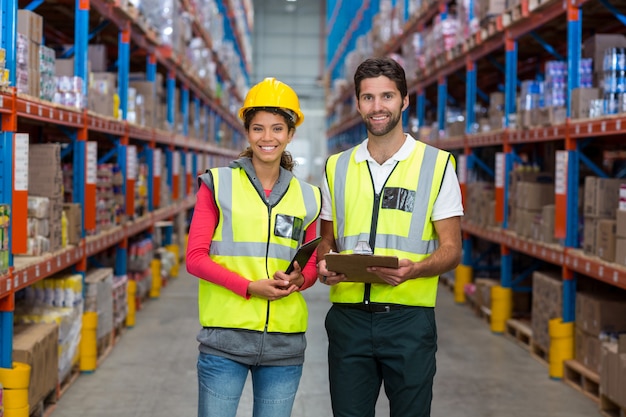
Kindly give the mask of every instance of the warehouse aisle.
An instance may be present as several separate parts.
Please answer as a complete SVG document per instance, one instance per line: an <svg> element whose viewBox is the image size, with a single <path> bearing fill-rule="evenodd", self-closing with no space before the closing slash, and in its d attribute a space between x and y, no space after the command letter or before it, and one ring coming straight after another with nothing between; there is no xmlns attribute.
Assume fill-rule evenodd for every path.
<svg viewBox="0 0 626 417"><path fill-rule="evenodd" d="M135 327L126 331L110 354L95 373L81 375L63 396L52 413L51 417L190 417L196 415L196 397L197 393L195 367L197 348L195 337L198 327L196 315L196 279L181 271L181 276L162 290L160 299L147 302L137 314ZM439 335L438 367L432 417L487 417L491 416L526 417L579 417L600 416L597 407L593 402L563 383L548 379L548 369L509 339L491 334L486 323L474 316L467 307L456 305L450 292L441 287L437 311ZM305 292L310 306L310 324L306 364L292 417L331 417L327 386L326 339L323 322L328 306L327 287L318 284ZM251 417L251 393L248 384L237 417ZM384 394L378 404L377 417L388 416Z"/></svg>

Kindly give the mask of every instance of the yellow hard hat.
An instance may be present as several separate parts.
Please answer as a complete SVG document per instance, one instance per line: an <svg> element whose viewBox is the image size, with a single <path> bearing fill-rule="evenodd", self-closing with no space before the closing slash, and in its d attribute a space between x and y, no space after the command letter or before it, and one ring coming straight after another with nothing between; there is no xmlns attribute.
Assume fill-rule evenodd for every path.
<svg viewBox="0 0 626 417"><path fill-rule="evenodd" d="M251 88L246 96L243 105L240 109L238 115L241 120L244 120L245 111L251 108L262 107L273 107L288 110L288 113L294 117L295 126L300 125L304 121L304 116L300 109L298 97L293 89L286 84L279 81L272 77L268 77Z"/></svg>

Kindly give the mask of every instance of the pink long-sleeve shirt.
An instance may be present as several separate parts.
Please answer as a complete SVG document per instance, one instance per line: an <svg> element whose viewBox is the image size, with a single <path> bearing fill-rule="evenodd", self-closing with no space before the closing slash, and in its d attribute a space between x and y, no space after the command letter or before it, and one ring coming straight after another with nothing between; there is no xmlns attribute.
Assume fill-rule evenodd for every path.
<svg viewBox="0 0 626 417"><path fill-rule="evenodd" d="M211 190L202 182L196 197L196 203L190 227L187 246L186 265L187 271L194 276L224 287L245 298L251 297L246 291L251 281L244 277L214 262L209 256L209 250L218 220L218 211ZM301 269L304 277L304 282L299 291L301 291L313 285L317 278L316 255L315 252L306 265ZM316 221L305 231L305 243L316 237ZM267 196L272 190L265 190Z"/></svg>

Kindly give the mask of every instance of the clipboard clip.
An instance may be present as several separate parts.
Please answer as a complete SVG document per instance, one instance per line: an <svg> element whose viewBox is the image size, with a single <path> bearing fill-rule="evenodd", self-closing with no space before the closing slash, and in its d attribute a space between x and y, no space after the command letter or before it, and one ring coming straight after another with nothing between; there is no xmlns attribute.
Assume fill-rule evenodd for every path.
<svg viewBox="0 0 626 417"><path fill-rule="evenodd" d="M355 254L364 255L373 255L373 252L367 241L361 240L363 241L358 241L356 245L355 246L353 253Z"/></svg>

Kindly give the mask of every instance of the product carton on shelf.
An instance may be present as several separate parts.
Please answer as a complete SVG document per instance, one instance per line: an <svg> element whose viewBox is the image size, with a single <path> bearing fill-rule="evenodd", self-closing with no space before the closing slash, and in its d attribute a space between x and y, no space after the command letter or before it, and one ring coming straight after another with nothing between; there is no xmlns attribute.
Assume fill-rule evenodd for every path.
<svg viewBox="0 0 626 417"><path fill-rule="evenodd" d="M584 331L596 337L600 336L604 333L614 333L614 334L626 332L626 300L610 294L578 292L576 296L576 325Z"/></svg>
<svg viewBox="0 0 626 417"><path fill-rule="evenodd" d="M62 244L62 227L63 179L60 161L60 144L56 143L48 144L30 144L29 149L29 195L34 196L47 197L49 200L49 211L48 216L50 232L50 245L49 250L54 251L61 248Z"/></svg>
<svg viewBox="0 0 626 417"><path fill-rule="evenodd" d="M68 245L77 245L80 241L81 237L82 225L82 220L81 205L78 203L63 203L63 210L65 213L67 220L67 225Z"/></svg>
<svg viewBox="0 0 626 417"><path fill-rule="evenodd" d="M576 322L575 333L575 359L584 366L598 375L601 369L601 355L602 343L598 336L590 334L584 331L578 326L578 322Z"/></svg>
<svg viewBox="0 0 626 417"><path fill-rule="evenodd" d="M618 237L616 238L615 259L615 263L626 266L626 238Z"/></svg>
<svg viewBox="0 0 626 417"><path fill-rule="evenodd" d="M599 73L603 72L603 65L605 50L614 47L626 48L626 36L619 34L595 34L583 42L582 47L582 58L593 58L594 73Z"/></svg>
<svg viewBox="0 0 626 417"><path fill-rule="evenodd" d="M31 366L30 384L28 391L28 400L31 410L48 395L55 390L58 379L58 327L56 323L40 323L38 324L17 324L13 330L13 361L25 363Z"/></svg>
<svg viewBox="0 0 626 417"><path fill-rule="evenodd" d="M591 176L585 177L584 196L584 216L615 219L619 200L619 190L621 184L626 184L626 179L603 178Z"/></svg>
<svg viewBox="0 0 626 417"><path fill-rule="evenodd" d="M594 217L584 216L583 233L583 239L582 246L583 250L586 254L595 255L596 253L596 247L597 241L596 236L598 219Z"/></svg>
<svg viewBox="0 0 626 417"><path fill-rule="evenodd" d="M539 234L539 240L543 242L551 244L558 243L558 239L554 237L555 227L555 204L549 204L542 207L541 226Z"/></svg>
<svg viewBox="0 0 626 417"><path fill-rule="evenodd" d="M550 339L548 329L548 324L550 319L561 317L562 313L562 303L563 283L560 276L550 272L535 271L532 276L532 310L531 323L533 344L540 348L547 354L550 346Z"/></svg>
<svg viewBox="0 0 626 417"><path fill-rule="evenodd" d="M592 100L601 98L601 93L599 88L576 88L572 90L571 103L571 118L574 119L588 118L590 115L590 109Z"/></svg>
<svg viewBox="0 0 626 417"><path fill-rule="evenodd" d="M100 342L104 337L110 336L113 329L113 268L100 268L88 270L85 277L85 311L90 311L98 313L97 332L97 338Z"/></svg>
<svg viewBox="0 0 626 417"><path fill-rule="evenodd" d="M29 10L23 9L18 9L18 15L17 32L25 35L28 39L37 44L41 44L43 36L43 17Z"/></svg>
<svg viewBox="0 0 626 417"><path fill-rule="evenodd" d="M626 210L617 210L616 215L616 235L617 237L626 238Z"/></svg>
<svg viewBox="0 0 626 417"><path fill-rule="evenodd" d="M602 346L601 363L600 380L600 389L602 397L606 397L623 409L626 408L626 391L624 388L626 385L626 335L621 335L617 343L604 343Z"/></svg>
<svg viewBox="0 0 626 417"><path fill-rule="evenodd" d="M91 70L95 72L105 72L107 69L107 54L106 45L102 44L89 44L88 47L88 60L91 65Z"/></svg>
<svg viewBox="0 0 626 417"><path fill-rule="evenodd" d="M615 258L615 249L616 237L615 233L616 229L616 224L615 220L609 219L599 219L597 223L596 240L596 255L609 262L614 262Z"/></svg>

